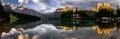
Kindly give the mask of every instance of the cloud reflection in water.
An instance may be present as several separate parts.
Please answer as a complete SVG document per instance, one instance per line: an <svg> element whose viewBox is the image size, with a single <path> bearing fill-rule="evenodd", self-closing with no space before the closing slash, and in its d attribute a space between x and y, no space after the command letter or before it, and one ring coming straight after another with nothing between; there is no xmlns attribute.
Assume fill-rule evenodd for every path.
<svg viewBox="0 0 120 39"><path fill-rule="evenodd" d="M35 39L101 39L106 38L102 36L106 36L107 39L108 39L112 37L114 37L119 33L115 32L112 32L108 34L104 35L98 35L97 32L90 27L84 28L80 28L76 30L73 29L72 31L68 31L60 29L57 29L54 25L50 24L43 24L39 25L32 29L28 29L23 31L24 32L21 32L16 29L12 28L10 32L8 33L3 32L1 38L2 39L19 39L17 38L22 39L30 39L28 38ZM116 31L115 29L114 31ZM119 30L118 32L120 32Z"/></svg>

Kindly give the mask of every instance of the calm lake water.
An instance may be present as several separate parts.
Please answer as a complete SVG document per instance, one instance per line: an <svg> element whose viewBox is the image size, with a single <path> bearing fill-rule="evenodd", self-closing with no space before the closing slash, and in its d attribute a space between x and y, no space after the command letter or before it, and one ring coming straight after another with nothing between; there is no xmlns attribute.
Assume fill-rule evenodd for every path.
<svg viewBox="0 0 120 39"><path fill-rule="evenodd" d="M58 19L54 20L55 19L51 20L44 21L38 20L32 20L28 19L30 20L26 19L28 20L15 20L11 22L11 20L3 21L0 22L0 34L2 34L1 38L4 39L4 38L8 39L6 38L13 39L17 39L19 37L20 33L18 30L19 28L23 28L24 30L24 32L20 32L25 35L26 34L28 34L28 37L31 38L35 36L35 35L39 36L39 39L120 39L120 28L119 30L120 26L120 22L115 21L113 22L106 23L98 22L95 20L84 20L86 19L82 20L73 20L75 21L71 20L62 20ZM3 34L3 32L7 33L8 34ZM17 32L17 37L16 35Z"/></svg>

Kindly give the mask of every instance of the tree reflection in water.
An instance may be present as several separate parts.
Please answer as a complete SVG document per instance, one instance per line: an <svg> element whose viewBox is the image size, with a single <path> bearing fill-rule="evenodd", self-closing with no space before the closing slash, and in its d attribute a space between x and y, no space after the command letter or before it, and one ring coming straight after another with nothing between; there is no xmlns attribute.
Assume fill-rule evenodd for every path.
<svg viewBox="0 0 120 39"><path fill-rule="evenodd" d="M88 36L88 38L92 38L92 36L95 38L99 37L98 38L100 39L109 37L107 38L114 38L117 36L111 35L111 30L112 31L117 28L120 27L119 25L120 23L118 22L111 22L107 23L97 22L94 20L83 20L75 21L77 20L72 21L74 20L70 20L64 21L66 20L61 20L61 24L60 22L61 25L55 26L54 27L60 28L67 31L65 32L60 32L62 33L58 32L60 30L56 31L53 31L49 32L49 31L44 35L40 35L41 36L43 36L40 38L46 38L46 36L50 38L56 37L56 38L60 36L61 38L63 35L63 37L68 38L64 36L68 36L69 38L69 36L72 37L73 35L73 38L79 38L79 37L80 36L83 36L83 37L80 37L81 38L85 38L84 37L85 36ZM38 39L39 35L35 35L37 34L32 34L33 36L31 37L35 39L35 38ZM29 33L28 31L28 36L31 36L31 34L29 34L30 33L34 32L32 31L30 32ZM35 32L35 33L39 32L39 29ZM113 33L116 32L115 30L112 34L116 34L117 33ZM45 28L43 27L37 27L40 28ZM50 25L45 24L45 25L50 26ZM74 30L69 32L70 31L67 30ZM28 30L32 30L32 29L28 29ZM76 30L79 29L81 30ZM27 32L26 29L25 31ZM77 36L78 35L78 37L75 37ZM48 26L47 28L49 28ZM42 32L41 30L40 32ZM34 27L33 29L34 30ZM119 33L119 30L118 31Z"/></svg>
<svg viewBox="0 0 120 39"><path fill-rule="evenodd" d="M10 31L10 29L14 26L10 26L9 24L9 20L2 20L4 21L0 21L0 36L2 32L6 32Z"/></svg>
<svg viewBox="0 0 120 39"><path fill-rule="evenodd" d="M56 27L64 30L72 30L80 28L89 27L90 27L95 30L96 30L98 34L108 34L109 33L114 29L118 27L119 27L118 22L110 22L106 23L98 22L94 20L82 20L78 21L76 20L72 21L74 20L70 20L64 21L66 20L61 20L61 25L63 26L60 26Z"/></svg>

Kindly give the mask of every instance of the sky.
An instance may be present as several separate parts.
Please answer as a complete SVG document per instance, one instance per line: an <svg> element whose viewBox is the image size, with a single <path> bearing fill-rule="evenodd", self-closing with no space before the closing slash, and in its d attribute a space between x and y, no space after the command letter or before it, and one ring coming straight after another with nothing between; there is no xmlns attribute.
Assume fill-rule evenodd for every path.
<svg viewBox="0 0 120 39"><path fill-rule="evenodd" d="M107 3L108 3L115 7L118 5L120 5L120 0L2 0L2 3L5 4L10 4L16 6L22 5L28 8L33 9L39 12L50 12L55 10L59 8L66 7L70 6L68 7L70 7L82 9L90 9L96 6L98 2Z"/></svg>

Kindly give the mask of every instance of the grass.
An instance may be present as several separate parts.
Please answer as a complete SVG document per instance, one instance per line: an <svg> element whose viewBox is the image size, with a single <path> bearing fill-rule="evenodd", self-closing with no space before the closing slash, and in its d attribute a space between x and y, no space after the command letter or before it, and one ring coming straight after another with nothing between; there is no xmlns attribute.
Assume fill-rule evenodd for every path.
<svg viewBox="0 0 120 39"><path fill-rule="evenodd" d="M10 24L16 21L17 20L19 19L15 17L17 16L15 16L11 14L10 15Z"/></svg>

